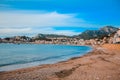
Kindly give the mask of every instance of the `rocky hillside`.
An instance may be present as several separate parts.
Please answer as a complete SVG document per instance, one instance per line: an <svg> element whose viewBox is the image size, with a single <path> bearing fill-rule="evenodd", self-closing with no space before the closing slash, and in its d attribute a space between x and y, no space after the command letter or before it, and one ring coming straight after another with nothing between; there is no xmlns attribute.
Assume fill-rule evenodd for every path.
<svg viewBox="0 0 120 80"><path fill-rule="evenodd" d="M96 38L101 39L104 37L109 36L107 35L115 33L118 29L118 28L110 26L106 26L102 28L101 28L98 30L87 30L84 32L78 35L72 36L59 35L55 34L39 34L34 37L36 39L40 39L53 38L64 37L71 38L69 37L73 38L76 38L83 39L87 40Z"/></svg>
<svg viewBox="0 0 120 80"><path fill-rule="evenodd" d="M106 26L102 28L101 27L100 31L103 31L110 34L111 33L115 32L119 29L118 28L110 26Z"/></svg>
<svg viewBox="0 0 120 80"><path fill-rule="evenodd" d="M98 30L87 30L79 35L75 37L80 38L87 40L97 38L102 39L104 37L110 35L108 34L112 34L115 33L118 29L118 28L110 26L106 26Z"/></svg>

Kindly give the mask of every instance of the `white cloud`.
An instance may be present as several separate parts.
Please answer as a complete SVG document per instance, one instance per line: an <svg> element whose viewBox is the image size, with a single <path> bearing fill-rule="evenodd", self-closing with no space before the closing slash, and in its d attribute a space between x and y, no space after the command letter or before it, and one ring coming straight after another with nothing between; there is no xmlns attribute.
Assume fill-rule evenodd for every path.
<svg viewBox="0 0 120 80"><path fill-rule="evenodd" d="M0 30L0 34L8 34L13 33L11 34L20 33L24 33L32 31L31 30L31 28L26 28L18 29L14 28L16 29L12 28L1 28Z"/></svg>
<svg viewBox="0 0 120 80"><path fill-rule="evenodd" d="M75 35L80 34L80 32L76 32L72 30L56 30L52 28L40 28L38 31L37 29L33 31L37 32L34 34L39 33L50 34L54 34L67 35ZM32 33L33 33L33 32L32 31Z"/></svg>
<svg viewBox="0 0 120 80"><path fill-rule="evenodd" d="M0 35L19 34L33 34L37 33L56 34L60 34L73 35L78 34L77 32L70 30L56 30L52 27L94 27L94 25L90 24L86 21L82 19L78 18L76 18L76 14L61 14L54 11L54 12L38 11L31 11L15 10L12 10L8 11L0 11Z"/></svg>
<svg viewBox="0 0 120 80"><path fill-rule="evenodd" d="M33 12L34 13L29 13L29 10L28 12L22 11L14 11L12 12L0 12L0 27L34 27L32 26L37 27L46 27L51 26L49 27L58 26L79 26L80 23L84 23L84 20L75 18L75 15L73 14L60 14L56 12L48 12L50 13L46 12L35 13Z"/></svg>
<svg viewBox="0 0 120 80"><path fill-rule="evenodd" d="M17 29L15 28L1 28L0 31L0 36L10 36L21 35L25 35L34 36L39 33L48 34L52 34L65 35L70 35L68 36L72 35L76 35L81 33L80 32L76 32L72 30L56 30L52 28L47 27L47 28L42 27L38 29L26 28Z"/></svg>

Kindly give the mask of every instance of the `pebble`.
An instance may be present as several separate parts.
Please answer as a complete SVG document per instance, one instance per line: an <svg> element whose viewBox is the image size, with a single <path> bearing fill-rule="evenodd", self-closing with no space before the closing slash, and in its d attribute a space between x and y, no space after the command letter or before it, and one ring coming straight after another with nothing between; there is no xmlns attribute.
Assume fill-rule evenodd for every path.
<svg viewBox="0 0 120 80"><path fill-rule="evenodd" d="M99 77L95 78L98 80L99 80Z"/></svg>

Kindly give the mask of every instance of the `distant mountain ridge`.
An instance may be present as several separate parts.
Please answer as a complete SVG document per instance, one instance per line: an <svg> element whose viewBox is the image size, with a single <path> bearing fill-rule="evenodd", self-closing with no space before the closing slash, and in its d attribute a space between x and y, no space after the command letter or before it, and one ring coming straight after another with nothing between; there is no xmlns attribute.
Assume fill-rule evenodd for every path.
<svg viewBox="0 0 120 80"><path fill-rule="evenodd" d="M20 36L7 37L2 39L1 37L0 39L0 43L37 43L41 44L39 43L44 44L75 44L86 45L84 44L89 45L97 44L100 45L98 44L110 43L117 42L115 41L119 42L119 38L120 40L118 33L117 35L116 33L119 31L119 28L114 27L110 26L106 26L102 28L101 28L98 30L87 30L78 35L72 36L59 35L55 34L38 34L35 36L34 37ZM115 33L116 35L116 36L115 38ZM94 40L89 40L92 39Z"/></svg>
<svg viewBox="0 0 120 80"><path fill-rule="evenodd" d="M87 30L75 37L87 40L97 38L101 39L102 38L109 35L110 34L111 34L117 31L118 29L118 28L111 26L106 26L102 28L101 28L98 30Z"/></svg>
<svg viewBox="0 0 120 80"><path fill-rule="evenodd" d="M61 35L53 34L41 34L41 33L36 35L34 38L38 39L42 38L40 39L51 38L56 38L60 37L71 38L76 38L83 39L87 40L96 38L101 39L104 37L109 35L110 34L115 33L118 29L118 28L111 26L106 26L104 27L103 27L98 30L87 30L78 35L72 36Z"/></svg>
<svg viewBox="0 0 120 80"><path fill-rule="evenodd" d="M67 38L71 36L62 35L54 34L44 34L40 33L38 34L34 37L32 38L36 39L40 40L38 39L42 39L45 40L43 39L53 38L57 38L61 37L64 38L62 37Z"/></svg>
<svg viewBox="0 0 120 80"><path fill-rule="evenodd" d="M100 30L108 33L112 33L117 31L118 29L118 28L111 26L106 26L102 28L100 28Z"/></svg>

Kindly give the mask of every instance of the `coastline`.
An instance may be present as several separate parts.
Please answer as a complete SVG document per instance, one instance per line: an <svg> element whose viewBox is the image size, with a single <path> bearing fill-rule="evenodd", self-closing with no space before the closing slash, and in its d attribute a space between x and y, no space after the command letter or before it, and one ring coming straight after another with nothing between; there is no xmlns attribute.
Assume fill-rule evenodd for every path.
<svg viewBox="0 0 120 80"><path fill-rule="evenodd" d="M115 49L116 44L107 44L107 45L101 47L97 47L93 49L93 51L83 56L70 59L66 61L59 62L54 64L47 64L33 67L29 68L25 68L12 71L2 72L1 71L0 76L1 80L119 80L120 78L120 64L119 59L120 61L120 56L119 51L120 51L119 46L117 50L116 47ZM120 44L117 44L118 47ZM110 46L112 47L109 47Z"/></svg>
<svg viewBox="0 0 120 80"><path fill-rule="evenodd" d="M2 72L6 71L4 72L8 71L12 71L25 68L29 68L41 65L50 64L54 64L67 61L74 58L78 57L78 58L88 53L89 51L90 53L93 49L93 47L89 45L72 45L68 44L70 45L62 44L34 44L37 45L52 45L65 46L75 46L73 47L81 46L79 47L83 46L84 48L84 46L89 48L89 49L81 53L80 53L77 55L69 56L68 54L69 57L64 58L63 56L62 60L60 59L57 60L56 58L54 61L50 60L49 62L49 60L44 63L45 62L35 63L36 62L31 63L19 64L7 66L1 66L0 68L0 72ZM15 43L6 43L8 44L12 44L15 45L13 44ZM17 45L19 44L15 44L16 45ZM23 45L25 44L20 44ZM3 44L5 44L4 42ZM78 51L80 51L79 49ZM27 45L27 44L26 43L26 45Z"/></svg>

